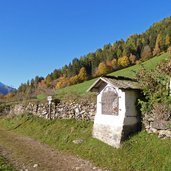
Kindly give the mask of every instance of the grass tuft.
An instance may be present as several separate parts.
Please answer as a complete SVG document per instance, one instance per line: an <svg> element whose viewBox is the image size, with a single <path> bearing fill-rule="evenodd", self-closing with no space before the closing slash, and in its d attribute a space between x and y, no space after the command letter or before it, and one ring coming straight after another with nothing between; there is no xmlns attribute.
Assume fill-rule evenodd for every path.
<svg viewBox="0 0 171 171"><path fill-rule="evenodd" d="M15 169L10 166L6 160L7 159L4 159L1 155L0 158L0 171L15 171Z"/></svg>

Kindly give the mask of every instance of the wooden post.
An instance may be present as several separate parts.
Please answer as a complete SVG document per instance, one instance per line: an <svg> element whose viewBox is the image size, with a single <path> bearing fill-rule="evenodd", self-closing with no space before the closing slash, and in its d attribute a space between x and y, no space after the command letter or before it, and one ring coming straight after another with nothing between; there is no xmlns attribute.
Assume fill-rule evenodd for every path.
<svg viewBox="0 0 171 171"><path fill-rule="evenodd" d="M170 77L169 89L169 94L171 97L171 79Z"/></svg>
<svg viewBox="0 0 171 171"><path fill-rule="evenodd" d="M49 103L49 118L51 121L51 103Z"/></svg>
<svg viewBox="0 0 171 171"><path fill-rule="evenodd" d="M49 109L48 116L50 120L52 119L51 116L51 106L52 100L52 96L48 96L47 98L49 106Z"/></svg>

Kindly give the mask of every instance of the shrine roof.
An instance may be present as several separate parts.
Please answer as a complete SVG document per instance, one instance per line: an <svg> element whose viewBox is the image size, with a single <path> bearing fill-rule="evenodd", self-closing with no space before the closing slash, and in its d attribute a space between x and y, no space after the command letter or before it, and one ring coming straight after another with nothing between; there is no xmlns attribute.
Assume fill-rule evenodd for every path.
<svg viewBox="0 0 171 171"><path fill-rule="evenodd" d="M95 92L99 92L108 84L113 85L111 86L118 87L120 89L130 89L139 90L141 89L139 84L137 80L124 77L116 76L104 76L102 77L101 77L95 81L95 82L87 91Z"/></svg>

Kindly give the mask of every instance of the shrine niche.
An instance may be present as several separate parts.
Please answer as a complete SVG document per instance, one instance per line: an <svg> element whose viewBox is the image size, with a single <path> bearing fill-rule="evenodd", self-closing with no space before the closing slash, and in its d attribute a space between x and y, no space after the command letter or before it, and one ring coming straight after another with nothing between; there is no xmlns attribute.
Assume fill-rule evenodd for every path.
<svg viewBox="0 0 171 171"><path fill-rule="evenodd" d="M132 133L138 131L138 126L140 122L140 114L135 105L139 96L140 88L138 82L129 78L117 77L105 76L107 77L102 77L97 80L88 90L89 91L98 93L97 98L97 106L93 129L93 137L98 139L114 147L119 148L122 141L126 139Z"/></svg>
<svg viewBox="0 0 171 171"><path fill-rule="evenodd" d="M118 106L119 102L118 99L118 95L116 91L113 87L107 87L103 90L102 95L102 114L113 115L118 115Z"/></svg>

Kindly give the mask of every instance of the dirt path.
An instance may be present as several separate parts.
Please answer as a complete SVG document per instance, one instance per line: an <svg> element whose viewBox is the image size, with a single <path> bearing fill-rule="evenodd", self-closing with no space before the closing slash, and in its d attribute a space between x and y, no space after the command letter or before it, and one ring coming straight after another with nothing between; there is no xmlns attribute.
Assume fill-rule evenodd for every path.
<svg viewBox="0 0 171 171"><path fill-rule="evenodd" d="M12 132L0 129L0 155L5 156L9 161L17 170L28 171L73 171L77 170L80 171L102 171L102 170L96 167L95 167L88 161L83 160L75 156L70 155L57 151L53 149L48 146L38 142L30 138L18 135Z"/></svg>

